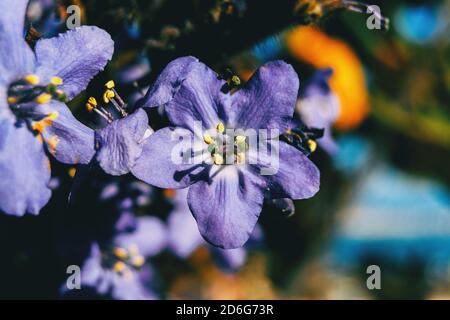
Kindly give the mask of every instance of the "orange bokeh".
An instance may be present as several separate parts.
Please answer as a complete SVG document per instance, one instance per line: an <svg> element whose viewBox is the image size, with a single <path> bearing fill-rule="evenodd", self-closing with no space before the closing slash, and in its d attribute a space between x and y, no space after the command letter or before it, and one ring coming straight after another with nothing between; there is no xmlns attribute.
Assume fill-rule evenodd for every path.
<svg viewBox="0 0 450 320"><path fill-rule="evenodd" d="M291 55L317 68L325 68L330 67L335 71L330 79L330 85L332 89L338 97L341 105L339 116L335 124L336 129L347 130L355 128L364 120L368 113L369 109L369 103L367 87L362 64L354 52L347 44L340 40L328 36L315 27L309 27L301 26L293 29L288 32L286 36L286 46Z"/></svg>

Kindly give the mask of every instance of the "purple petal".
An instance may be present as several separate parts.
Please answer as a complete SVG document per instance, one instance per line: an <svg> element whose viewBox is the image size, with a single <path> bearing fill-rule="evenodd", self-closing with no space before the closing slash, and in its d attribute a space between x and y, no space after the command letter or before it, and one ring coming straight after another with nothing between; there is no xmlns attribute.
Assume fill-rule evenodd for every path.
<svg viewBox="0 0 450 320"><path fill-rule="evenodd" d="M276 174L265 176L271 190L271 198L290 198L296 200L309 198L313 196L318 192L320 185L320 173L318 169L304 154L293 147L283 142L279 142L279 163Z"/></svg>
<svg viewBox="0 0 450 320"><path fill-rule="evenodd" d="M44 152L42 144L38 139L27 127L25 123L18 124L14 124L7 120L2 120L0 126L0 210L11 215L21 216L27 213L38 214L41 208L44 207L49 200L51 195L51 190L47 187L50 180L50 165L47 157Z"/></svg>
<svg viewBox="0 0 450 320"><path fill-rule="evenodd" d="M166 112L170 121L176 126L183 127L195 132L195 122L200 122L200 128L208 129L215 128L220 121L227 123L227 115L225 110L229 109L231 105L231 96L222 92L222 88L225 84L225 80L219 80L218 75L203 63L197 62L192 68L186 78L181 84L176 95L173 98L166 106Z"/></svg>
<svg viewBox="0 0 450 320"><path fill-rule="evenodd" d="M91 246L90 253L86 259L81 269L81 282L82 286L95 287L102 275L103 271L101 264L101 252L99 247L97 243L93 243Z"/></svg>
<svg viewBox="0 0 450 320"><path fill-rule="evenodd" d="M7 119L11 121L15 121L16 117L15 116L9 107L9 105L7 101L7 88L1 85L1 82L0 84L0 118L3 119ZM0 69L0 73L1 75L1 71Z"/></svg>
<svg viewBox="0 0 450 320"><path fill-rule="evenodd" d="M230 120L230 124L236 127L247 129L277 129L280 133L285 131L288 127L289 121L292 117L297 99L299 86L299 80L297 75L292 66L282 61L274 61L266 64L259 68L246 85L232 96L234 113L232 115L233 119Z"/></svg>
<svg viewBox="0 0 450 320"><path fill-rule="evenodd" d="M247 171L240 170L233 166L226 166L214 176L210 182L200 181L190 186L188 196L188 202L191 210L197 222L201 234L207 241L216 246L226 249L230 249L243 246L250 236L255 226L262 208L264 196L263 192L264 188L264 182L262 178Z"/></svg>
<svg viewBox="0 0 450 320"><path fill-rule="evenodd" d="M204 170L201 166L186 162L183 158L183 154L190 154L193 146L195 149L193 134L188 130L183 129L163 128L152 135L145 141L141 156L139 157L131 171L134 176L147 183L161 188L170 188L174 189L183 188L191 184L200 170Z"/></svg>
<svg viewBox="0 0 450 320"><path fill-rule="evenodd" d="M321 147L330 154L334 154L337 150L337 145L334 141L331 134L331 128L333 124L339 116L340 106L338 97L332 92L329 86L328 81L332 73L332 69L324 69L316 72L302 97L297 103L297 110L303 123L309 127L322 128L324 129L324 136L317 141Z"/></svg>
<svg viewBox="0 0 450 320"><path fill-rule="evenodd" d="M7 1L0 1L0 84L4 84L17 79L26 74L33 72L35 65L35 57L31 49L27 44L23 36L25 14L28 0L17 0L13 2Z"/></svg>
<svg viewBox="0 0 450 320"><path fill-rule="evenodd" d="M187 199L188 189L182 189L176 191L175 207L173 212L169 216L168 220L169 236L169 247L178 257L185 258L191 255L194 250L200 245L205 243L198 229L195 219L193 218L188 205Z"/></svg>
<svg viewBox="0 0 450 320"><path fill-rule="evenodd" d="M49 152L60 162L68 164L88 164L91 160L95 152L94 145L94 131L77 120L66 105L60 102L52 101L48 105L42 106L38 106L34 109L39 111L40 115L46 117L55 111L57 115L56 118L48 122L48 125L44 125L42 133ZM44 117L43 123L47 123Z"/></svg>
<svg viewBox="0 0 450 320"><path fill-rule="evenodd" d="M287 129L289 122L293 115L298 93L299 82L297 74L294 70L291 65L281 61L274 61L266 64L259 68L245 86L233 95L233 113L230 122L232 126L247 129L276 129L281 133Z"/></svg>
<svg viewBox="0 0 450 320"><path fill-rule="evenodd" d="M116 245L124 248L128 248L133 245L137 245L139 251L143 256L148 257L154 256L164 249L167 243L167 233L164 224L157 217L141 217L137 219L136 231L128 233L123 233L116 237L114 241Z"/></svg>
<svg viewBox="0 0 450 320"><path fill-rule="evenodd" d="M103 30L93 26L84 26L68 31L54 38L41 40L38 41L35 49L38 62L37 74L46 80L53 76L59 76L64 80L64 84L60 87L68 96L71 99L85 89L92 78L98 73L103 70L107 63L112 57L114 49L114 43L108 33Z"/></svg>
<svg viewBox="0 0 450 320"><path fill-rule="evenodd" d="M144 97L143 103L143 107L149 108L154 107L162 106L171 101L179 89L182 83L198 62L198 59L188 56L176 59L169 63L161 73L153 85Z"/></svg>
<svg viewBox="0 0 450 320"><path fill-rule="evenodd" d="M142 108L132 114L122 119L115 121L103 128L96 131L95 135L96 145L98 150L96 158L103 170L107 173L113 175L122 175L129 172L142 152L144 135L150 128L148 125L148 118L146 113Z"/></svg>
<svg viewBox="0 0 450 320"><path fill-rule="evenodd" d="M334 155L338 152L339 148L338 144L336 142L332 136L331 133L331 129L326 129L325 127L324 136L317 141L320 147L324 149L329 155Z"/></svg>

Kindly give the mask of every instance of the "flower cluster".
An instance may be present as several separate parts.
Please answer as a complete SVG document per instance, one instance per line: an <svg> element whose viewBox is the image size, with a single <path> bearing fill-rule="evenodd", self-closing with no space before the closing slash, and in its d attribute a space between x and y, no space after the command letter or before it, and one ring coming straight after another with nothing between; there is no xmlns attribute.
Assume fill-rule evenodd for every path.
<svg viewBox="0 0 450 320"><path fill-rule="evenodd" d="M49 39L39 39L32 49L23 36L25 12L28 0L17 0L13 6L0 1L0 212L11 215L37 214L50 200L51 157L64 164L85 165L80 171L86 178L91 170L102 170L108 175L121 176L131 173L135 178L157 188L181 189L171 201L175 208L165 222L154 216L135 217L134 201L152 197L141 188L138 193L121 200L117 207L121 209L114 236L105 241L93 241L83 267L82 285L94 288L99 293L108 293L117 298L153 298L155 293L142 284L151 280L154 271L147 260L166 248L180 257L186 257L206 241L213 245L211 253L225 270L234 270L243 264L246 254L245 244L257 242L262 237L257 223L265 201L282 204L284 209L293 211L293 201L312 197L319 191L320 171L308 157L316 148L316 141L323 132L310 127L325 129L324 138L318 143L331 153L335 148L329 130L337 116L338 106L326 83L330 70L321 71L299 97L299 78L292 66L282 61L269 62L259 68L247 82L241 85L239 78L225 79L194 57L181 57L169 63L143 97L135 104L127 104L117 92L113 80L105 84L105 90L100 103L92 96L85 106L104 120L105 127L92 129L76 119L66 104L87 88L93 77L103 70L113 55L114 43L108 33L96 27L83 26ZM167 125L154 131L150 125L149 115L153 108L159 108L168 120ZM112 197L118 187L114 183L103 190L102 198ZM302 120L301 125L293 125L296 105Z"/></svg>

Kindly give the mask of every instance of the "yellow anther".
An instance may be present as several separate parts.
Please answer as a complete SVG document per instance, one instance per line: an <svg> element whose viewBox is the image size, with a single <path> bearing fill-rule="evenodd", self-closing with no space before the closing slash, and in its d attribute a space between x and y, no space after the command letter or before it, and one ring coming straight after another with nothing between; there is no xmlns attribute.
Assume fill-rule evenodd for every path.
<svg viewBox="0 0 450 320"><path fill-rule="evenodd" d="M98 106L97 105L97 101L94 97L90 97L88 100L88 103L92 105L94 107Z"/></svg>
<svg viewBox="0 0 450 320"><path fill-rule="evenodd" d="M114 249L114 253L116 257L123 260L127 258L128 256L127 250L121 247L117 247L115 248Z"/></svg>
<svg viewBox="0 0 450 320"><path fill-rule="evenodd" d="M63 82L62 78L55 76L50 78L50 83L55 86L59 86L63 84Z"/></svg>
<svg viewBox="0 0 450 320"><path fill-rule="evenodd" d="M115 97L115 95L114 91L111 90L107 90L106 92L106 96L110 99Z"/></svg>
<svg viewBox="0 0 450 320"><path fill-rule="evenodd" d="M217 153L216 152L213 156L213 160L216 165L222 165L224 163L224 159L223 159L222 155L221 155Z"/></svg>
<svg viewBox="0 0 450 320"><path fill-rule="evenodd" d="M235 75L231 78L231 80L232 84L236 86L239 86L241 83L241 81L239 77Z"/></svg>
<svg viewBox="0 0 450 320"><path fill-rule="evenodd" d="M308 140L308 146L311 152L315 152L315 151L317 148L317 143L313 140L309 139L311 140Z"/></svg>
<svg viewBox="0 0 450 320"><path fill-rule="evenodd" d="M49 103L52 99L52 97L51 95L47 93L44 93L40 95L36 98L36 102L39 104L45 104Z"/></svg>
<svg viewBox="0 0 450 320"><path fill-rule="evenodd" d="M30 84L32 85L36 85L39 84L40 80L40 78L36 75L32 74L28 74L30 75L25 76L24 80Z"/></svg>
<svg viewBox="0 0 450 320"><path fill-rule="evenodd" d="M8 97L7 100L8 104L16 104L18 101L19 100L15 97Z"/></svg>
<svg viewBox="0 0 450 320"><path fill-rule="evenodd" d="M241 153L237 153L236 156L236 160L237 164L244 164L245 162L245 153L239 152Z"/></svg>
<svg viewBox="0 0 450 320"><path fill-rule="evenodd" d="M57 111L52 111L51 114L50 112L46 118L49 120L53 121L57 119L58 115L59 115Z"/></svg>
<svg viewBox="0 0 450 320"><path fill-rule="evenodd" d="M56 151L57 144L59 143L59 137L55 135L53 135L53 136L46 140L47 144L49 150L52 155L55 155Z"/></svg>
<svg viewBox="0 0 450 320"><path fill-rule="evenodd" d="M68 170L68 174L70 178L74 178L76 174L76 169L77 168L73 167Z"/></svg>
<svg viewBox="0 0 450 320"><path fill-rule="evenodd" d="M217 132L222 134L223 132L224 134L225 128L225 127L223 123L221 122L220 121L216 128Z"/></svg>
<svg viewBox="0 0 450 320"><path fill-rule="evenodd" d="M86 109L90 112L92 112L95 108L92 104L88 103L86 103Z"/></svg>
<svg viewBox="0 0 450 320"><path fill-rule="evenodd" d="M214 138L210 137L212 136L206 133L203 135L203 139L205 143L209 145L214 143L215 142Z"/></svg>
<svg viewBox="0 0 450 320"><path fill-rule="evenodd" d="M115 86L115 82L112 80L111 80L109 81L105 84L105 87L108 89L113 89Z"/></svg>
<svg viewBox="0 0 450 320"><path fill-rule="evenodd" d="M113 270L118 273L124 271L126 267L125 263L121 261L116 262L113 266Z"/></svg>
<svg viewBox="0 0 450 320"><path fill-rule="evenodd" d="M241 144L245 142L246 140L246 136L238 135L240 136L236 136L235 138L235 142L238 144Z"/></svg>
<svg viewBox="0 0 450 320"><path fill-rule="evenodd" d="M111 99L115 97L115 93L111 90L106 90L104 94L103 95L103 99L105 103L109 103Z"/></svg>
<svg viewBox="0 0 450 320"><path fill-rule="evenodd" d="M136 255L138 256L133 257L131 262L133 266L139 268L143 266L145 262L145 258L141 255Z"/></svg>

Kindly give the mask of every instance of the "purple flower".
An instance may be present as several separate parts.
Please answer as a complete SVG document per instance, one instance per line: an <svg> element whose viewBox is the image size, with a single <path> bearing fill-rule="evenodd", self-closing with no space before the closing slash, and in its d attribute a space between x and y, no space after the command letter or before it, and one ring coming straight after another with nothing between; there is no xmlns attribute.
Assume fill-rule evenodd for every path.
<svg viewBox="0 0 450 320"><path fill-rule="evenodd" d="M324 150L330 154L335 154L337 150L337 145L332 136L331 128L339 115L340 106L338 98L331 90L328 83L329 79L332 74L332 69L324 69L317 71L306 88L305 92L301 96L297 103L296 109L299 114L302 121L307 127L324 128L324 134L322 138L318 139L318 143Z"/></svg>
<svg viewBox="0 0 450 320"><path fill-rule="evenodd" d="M278 140L279 133L286 132L292 118L297 98L299 83L298 76L291 66L281 61L271 62L261 67L244 87L232 94L227 89L227 83L219 78L214 72L195 58L189 57L178 59L170 63L157 80L143 103L144 108L164 105L167 115L174 127L163 128L155 133L145 142L142 154L131 171L137 178L158 187L175 189L189 187L188 204L198 224L200 232L207 241L216 246L227 249L241 247L250 237L261 212L265 194L273 198L305 199L313 196L319 189L319 170L305 155L293 147ZM267 134L258 141L270 151L271 157L250 147L247 131L259 132L265 129ZM227 129L237 129L240 134L230 136Z"/></svg>
<svg viewBox="0 0 450 320"><path fill-rule="evenodd" d="M86 290L92 290L98 295L123 300L142 300L157 299L158 297L155 291L156 273L147 259L156 255L165 248L167 237L164 225L158 218L152 217L142 217L136 219L136 228L131 232L124 232L120 233L112 240L110 245L101 246L97 243L92 244L90 253L81 268L81 289ZM63 286L63 294L68 295L71 293Z"/></svg>
<svg viewBox="0 0 450 320"><path fill-rule="evenodd" d="M250 240L245 247L241 247L233 249L223 249L208 245L202 237L194 220L190 212L187 200L188 189L176 190L176 195L173 201L174 208L168 218L168 247L174 254L181 258L188 258L199 246L207 245L211 253L214 260L221 269L227 272L236 272L246 261L248 247L260 243L263 237L262 232L258 225L253 232Z"/></svg>
<svg viewBox="0 0 450 320"><path fill-rule="evenodd" d="M95 75L103 69L113 52L113 42L107 32L95 27L81 27L50 39L38 40L34 53L23 38L24 20L28 0L18 0L12 4L6 1L0 1L0 174L2 178L0 182L0 210L8 214L20 216L28 212L36 215L48 201L51 195L48 185L50 178L50 169L47 151L63 163L88 163L94 153L93 142L92 130L86 127L76 120L62 100L71 99L84 89Z"/></svg>

